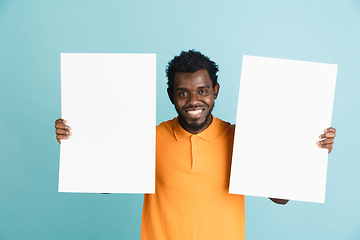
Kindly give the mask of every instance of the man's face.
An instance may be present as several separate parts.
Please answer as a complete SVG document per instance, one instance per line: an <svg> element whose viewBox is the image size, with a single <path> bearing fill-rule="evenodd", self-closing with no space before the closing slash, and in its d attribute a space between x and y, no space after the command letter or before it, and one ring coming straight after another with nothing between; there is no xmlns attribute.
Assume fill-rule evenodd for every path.
<svg viewBox="0 0 360 240"><path fill-rule="evenodd" d="M207 70L200 70L194 73L182 72L175 73L174 80L174 89L168 89L168 92L170 99L174 105L179 116L179 120L182 127L187 131L193 134L196 134L206 129L212 123L211 112L214 105L214 101L217 97L219 89L219 83L213 88L211 80Z"/></svg>

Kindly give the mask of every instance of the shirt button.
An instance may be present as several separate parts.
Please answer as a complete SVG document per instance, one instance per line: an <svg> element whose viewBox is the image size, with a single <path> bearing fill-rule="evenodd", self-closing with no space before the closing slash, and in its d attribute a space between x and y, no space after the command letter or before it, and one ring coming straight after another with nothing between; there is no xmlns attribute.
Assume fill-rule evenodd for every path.
<svg viewBox="0 0 360 240"><path fill-rule="evenodd" d="M197 150L194 150L194 152L197 152Z"/></svg>
<svg viewBox="0 0 360 240"><path fill-rule="evenodd" d="M195 140L196 138L196 136L193 136L192 139Z"/></svg>

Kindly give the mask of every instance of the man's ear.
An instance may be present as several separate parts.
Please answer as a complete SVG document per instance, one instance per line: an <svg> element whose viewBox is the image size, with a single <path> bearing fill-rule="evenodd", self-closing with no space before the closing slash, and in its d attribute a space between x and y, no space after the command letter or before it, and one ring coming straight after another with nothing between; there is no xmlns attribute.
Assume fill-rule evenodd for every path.
<svg viewBox="0 0 360 240"><path fill-rule="evenodd" d="M214 99L216 99L218 95L220 87L219 83L218 82L214 88Z"/></svg>
<svg viewBox="0 0 360 240"><path fill-rule="evenodd" d="M173 104L174 104L173 93L173 91L169 88L167 88L167 91L169 98L172 103Z"/></svg>

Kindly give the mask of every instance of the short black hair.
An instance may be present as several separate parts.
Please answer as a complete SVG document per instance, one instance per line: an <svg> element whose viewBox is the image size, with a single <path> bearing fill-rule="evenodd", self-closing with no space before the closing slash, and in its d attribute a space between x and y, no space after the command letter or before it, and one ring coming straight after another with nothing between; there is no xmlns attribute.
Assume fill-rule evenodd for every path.
<svg viewBox="0 0 360 240"><path fill-rule="evenodd" d="M217 73L219 69L215 62L210 60L209 57L205 56L201 52L193 50L186 51L182 51L179 56L175 56L171 61L170 60L166 69L166 73L168 80L167 84L169 89L173 92L174 76L176 72L188 72L192 73L196 72L200 70L206 69L209 74L210 78L212 81L213 88L216 86L218 77Z"/></svg>

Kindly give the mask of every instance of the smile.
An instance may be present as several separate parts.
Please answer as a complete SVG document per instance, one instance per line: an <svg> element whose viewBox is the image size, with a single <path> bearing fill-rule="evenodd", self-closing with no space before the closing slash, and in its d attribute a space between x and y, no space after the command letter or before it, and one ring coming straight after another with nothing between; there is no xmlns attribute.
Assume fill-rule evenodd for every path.
<svg viewBox="0 0 360 240"><path fill-rule="evenodd" d="M204 111L202 110L190 110L192 111L188 111L186 112L192 116L196 116L200 114L200 113Z"/></svg>

